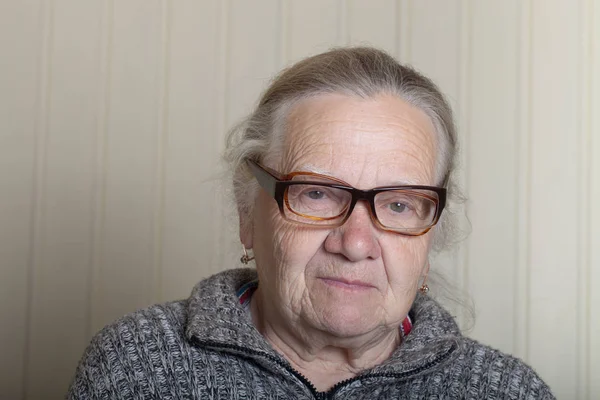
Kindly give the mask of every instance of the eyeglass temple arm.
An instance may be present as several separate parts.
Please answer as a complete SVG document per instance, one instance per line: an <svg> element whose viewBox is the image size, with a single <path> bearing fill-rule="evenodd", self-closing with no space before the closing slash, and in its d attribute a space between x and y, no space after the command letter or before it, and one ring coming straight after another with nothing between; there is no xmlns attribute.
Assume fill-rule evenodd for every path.
<svg viewBox="0 0 600 400"><path fill-rule="evenodd" d="M248 164L253 174L262 188L271 196L274 197L275 195L275 191L277 178L269 173L255 162L251 160L248 160Z"/></svg>
<svg viewBox="0 0 600 400"><path fill-rule="evenodd" d="M450 171L449 171L444 178L442 185L442 187L444 190L442 195L440 196L439 201L439 207L442 211L445 207L447 198L447 194L448 186L450 178Z"/></svg>

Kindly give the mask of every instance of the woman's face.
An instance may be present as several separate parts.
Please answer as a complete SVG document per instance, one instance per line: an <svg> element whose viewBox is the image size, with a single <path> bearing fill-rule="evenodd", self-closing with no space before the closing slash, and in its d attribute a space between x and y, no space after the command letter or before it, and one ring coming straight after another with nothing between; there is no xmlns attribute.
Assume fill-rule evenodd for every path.
<svg viewBox="0 0 600 400"><path fill-rule="evenodd" d="M346 223L338 228L316 228L297 225L284 220L280 214L275 200L260 190L256 200L251 229L241 235L243 243L254 251L263 299L267 299L277 317L292 325L299 324L339 337L352 337L383 329L396 329L409 311L419 285L426 272L431 232L415 238L381 230L373 224L366 203L360 200ZM289 116L283 154L280 159L264 161L267 166L280 172L311 171L338 178L357 188L365 190L381 186L406 184L435 185L436 140L432 123L422 111L395 97L384 95L368 100L332 94L306 100L295 106Z"/></svg>

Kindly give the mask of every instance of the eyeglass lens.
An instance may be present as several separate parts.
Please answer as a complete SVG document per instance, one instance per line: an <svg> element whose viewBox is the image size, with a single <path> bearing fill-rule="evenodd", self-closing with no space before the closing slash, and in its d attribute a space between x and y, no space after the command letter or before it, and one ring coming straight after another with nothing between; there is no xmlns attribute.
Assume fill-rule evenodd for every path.
<svg viewBox="0 0 600 400"><path fill-rule="evenodd" d="M344 219L349 208L352 198L351 192L347 190L315 184L294 183L288 187L284 196L285 204L284 210L286 218L298 222L319 225L333 225ZM426 228L432 224L435 218L437 203L437 195L434 191L419 189L404 189L398 190L383 191L376 194L374 199L375 215L381 225L394 229L405 229L409 230Z"/></svg>

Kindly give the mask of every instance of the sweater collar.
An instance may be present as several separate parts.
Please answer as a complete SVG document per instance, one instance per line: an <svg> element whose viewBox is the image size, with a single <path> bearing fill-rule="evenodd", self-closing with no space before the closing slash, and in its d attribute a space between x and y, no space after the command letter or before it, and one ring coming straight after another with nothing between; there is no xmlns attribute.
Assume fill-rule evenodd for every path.
<svg viewBox="0 0 600 400"><path fill-rule="evenodd" d="M246 283L258 278L255 269L244 268L224 271L206 279L197 284L193 290L188 302L188 319L185 336L191 341L231 349L247 349L256 354L267 354L278 359L284 363L288 363L280 354L276 352L254 326L249 312L241 305L236 291ZM410 311L413 321L412 331L388 360L370 371L374 373L401 373L417 369L422 369L441 358L449 358L456 347L460 332L453 318L435 301L428 296L418 293Z"/></svg>

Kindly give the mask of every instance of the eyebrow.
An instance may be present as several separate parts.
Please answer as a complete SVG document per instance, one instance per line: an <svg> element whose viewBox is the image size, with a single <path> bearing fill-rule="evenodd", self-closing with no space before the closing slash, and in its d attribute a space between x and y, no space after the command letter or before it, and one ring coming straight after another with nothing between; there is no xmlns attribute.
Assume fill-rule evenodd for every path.
<svg viewBox="0 0 600 400"><path fill-rule="evenodd" d="M309 165L305 165L301 166L298 170L297 168L296 171L301 172L309 172L318 174L322 175L326 175L331 177L335 177L335 174L330 171L321 169L308 164Z"/></svg>
<svg viewBox="0 0 600 400"><path fill-rule="evenodd" d="M330 171L318 168L310 164L306 164L301 166L293 171L296 172L309 172L327 176L332 177L337 179L341 179L335 174ZM427 185L422 183L418 183L412 179L402 179L390 184L373 186L373 188L378 187L383 187L406 186L410 186Z"/></svg>

